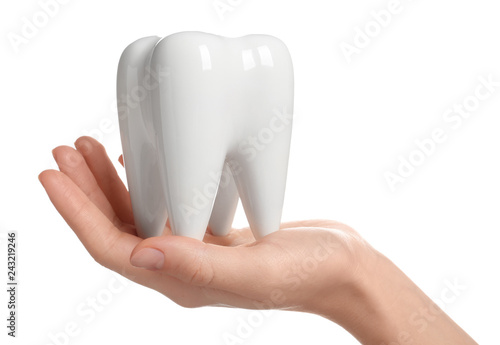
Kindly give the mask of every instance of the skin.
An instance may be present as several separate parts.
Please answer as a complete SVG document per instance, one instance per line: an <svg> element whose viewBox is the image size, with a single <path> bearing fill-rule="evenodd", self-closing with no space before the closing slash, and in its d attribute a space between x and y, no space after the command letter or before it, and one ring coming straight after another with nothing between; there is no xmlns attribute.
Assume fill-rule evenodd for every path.
<svg viewBox="0 0 500 345"><path fill-rule="evenodd" d="M401 271L388 259L372 247L355 231L346 225L332 220L310 220L282 223L281 230L255 241L249 228L233 229L226 237L215 237L208 228L203 241L172 235L167 221L163 236L144 239L138 237L135 229L129 194L101 144L89 137L81 137L75 143L76 149L66 146L55 147L53 154L60 170L45 170L38 176L53 204L75 233L95 261L135 282L158 291L178 304L190 308L205 306L229 306L252 309L270 308L314 313L322 316L342 326L362 343L378 345L415 344L477 344L441 310Z"/></svg>

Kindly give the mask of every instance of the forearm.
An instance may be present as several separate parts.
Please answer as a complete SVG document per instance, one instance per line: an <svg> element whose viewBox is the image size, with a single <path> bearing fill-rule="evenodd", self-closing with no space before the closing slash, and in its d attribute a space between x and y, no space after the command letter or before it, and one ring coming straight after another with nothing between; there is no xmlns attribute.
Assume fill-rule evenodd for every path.
<svg viewBox="0 0 500 345"><path fill-rule="evenodd" d="M341 325L363 344L377 345L438 344L476 344L476 342L471 338L428 297L400 270L389 260L378 253L376 260L370 260L369 267L360 267L356 280L342 292L330 301L325 300L324 309L319 311L320 314Z"/></svg>

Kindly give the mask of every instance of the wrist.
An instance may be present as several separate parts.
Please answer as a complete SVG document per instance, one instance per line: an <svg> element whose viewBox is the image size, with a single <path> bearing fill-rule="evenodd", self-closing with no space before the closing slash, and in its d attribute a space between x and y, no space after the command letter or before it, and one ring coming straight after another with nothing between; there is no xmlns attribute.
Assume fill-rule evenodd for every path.
<svg viewBox="0 0 500 345"><path fill-rule="evenodd" d="M342 326L363 344L372 344L376 345L428 343L441 344L477 344L392 262L380 253L373 251L359 265L356 272L342 290L336 291L334 298L329 299L317 313Z"/></svg>
<svg viewBox="0 0 500 345"><path fill-rule="evenodd" d="M366 265L360 268L351 285L352 292L348 296L345 306L350 309L339 311L335 314L336 321L355 337L363 344L374 344L378 345L393 344L407 344L414 340L412 323L413 313L424 307L429 307L432 302L403 272L388 259L377 251L373 255L372 260L367 260Z"/></svg>
<svg viewBox="0 0 500 345"><path fill-rule="evenodd" d="M413 295L417 287L389 260L384 256L371 248L356 256L356 264L355 269L350 269L344 284L335 287L327 297L323 299L322 303L317 304L314 313L322 316L340 325L355 337L363 344L386 344L383 342L394 337L394 330L399 328L398 322L397 307L403 295Z"/></svg>

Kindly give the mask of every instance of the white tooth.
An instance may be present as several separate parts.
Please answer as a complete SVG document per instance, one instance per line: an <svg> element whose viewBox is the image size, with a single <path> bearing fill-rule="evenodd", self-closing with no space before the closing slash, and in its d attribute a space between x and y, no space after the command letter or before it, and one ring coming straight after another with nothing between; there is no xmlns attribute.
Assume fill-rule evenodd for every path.
<svg viewBox="0 0 500 345"><path fill-rule="evenodd" d="M237 38L227 38L196 32L185 32L168 36L156 43L142 45L142 52L137 42L136 62L144 55L141 71L146 75L160 76L158 86L150 90L151 114L142 114L148 124L152 114L153 134L146 132L153 155L157 152L160 167L154 167L155 157L146 158L154 171L160 175L161 185L157 179L150 180L159 187L148 192L157 193L162 190L174 234L202 239L209 221L212 232L218 235L226 234L231 225L239 194L252 231L257 239L279 229L286 179L291 131L291 114L293 110L293 70L288 50L282 42L272 36L254 35ZM141 166L136 160L132 170L133 178L129 178L129 187L141 188ZM133 202L134 216L151 210L138 204L146 200ZM121 134L129 137L124 143L133 146L132 136L145 137L124 129ZM127 157L124 147L125 161L141 153L130 149ZM127 120L122 122L131 128L133 120ZM234 177L235 186L230 176L229 169ZM142 197L132 193L132 199Z"/></svg>
<svg viewBox="0 0 500 345"><path fill-rule="evenodd" d="M209 222L209 227L213 235L224 236L228 234L231 228L238 202L238 192L233 177L232 173L228 164L225 164L218 189L216 198L213 207L211 216Z"/></svg>
<svg viewBox="0 0 500 345"><path fill-rule="evenodd" d="M150 79L151 75L145 68L149 63L154 45L159 41L160 37L148 37L137 40L127 47L120 58L117 80L117 94L120 130L121 134L125 169L134 213L134 218L138 233L142 237L160 236L164 228L167 217L165 196L162 189L156 142L152 119L150 94L147 90L152 88L156 82Z"/></svg>

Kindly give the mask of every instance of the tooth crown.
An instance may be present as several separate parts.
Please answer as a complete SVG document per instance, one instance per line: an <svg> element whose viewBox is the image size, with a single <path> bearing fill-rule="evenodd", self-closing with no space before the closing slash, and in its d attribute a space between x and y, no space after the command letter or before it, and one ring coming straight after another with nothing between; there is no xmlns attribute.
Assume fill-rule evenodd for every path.
<svg viewBox="0 0 500 345"><path fill-rule="evenodd" d="M125 165L136 225L141 238L161 235L168 213L173 234L202 239L208 224L213 234L224 235L230 230L239 195L254 235L258 238L279 229L284 194L290 142L293 105L293 68L287 48L281 41L271 36L253 35L237 38L228 38L197 32L182 32L162 38L148 37L136 41L125 49L119 63L117 89L120 126Z"/></svg>

